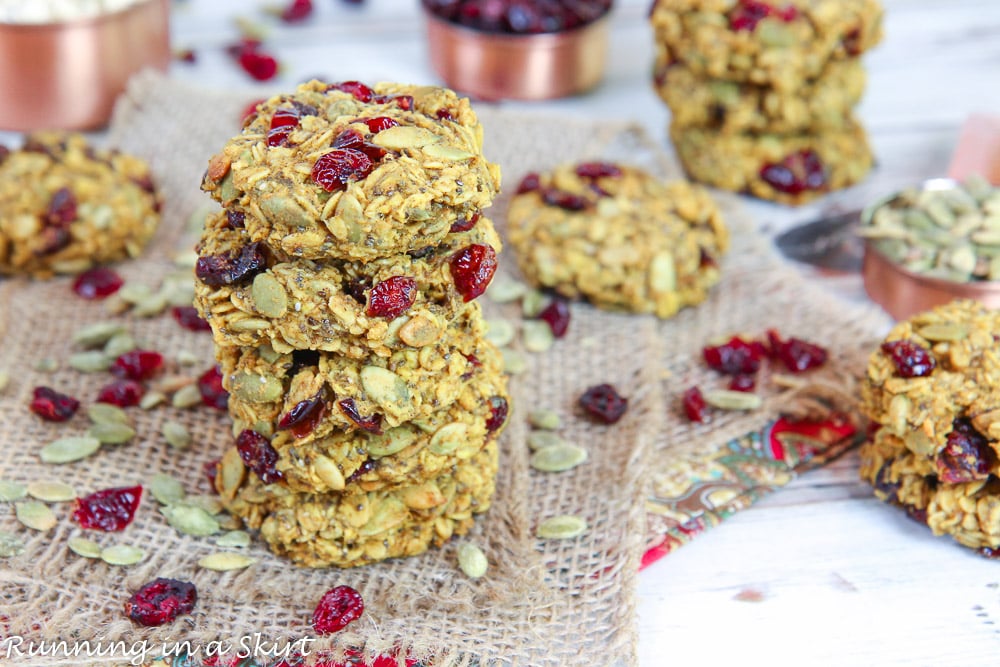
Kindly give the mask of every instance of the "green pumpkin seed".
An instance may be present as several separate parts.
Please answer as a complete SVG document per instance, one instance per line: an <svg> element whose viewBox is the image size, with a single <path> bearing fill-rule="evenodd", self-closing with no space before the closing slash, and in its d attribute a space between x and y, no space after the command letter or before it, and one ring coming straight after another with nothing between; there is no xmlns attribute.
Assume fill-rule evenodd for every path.
<svg viewBox="0 0 1000 667"><path fill-rule="evenodd" d="M167 308L168 304L167 295L161 292L152 295L136 303L132 311L134 315L138 317L149 318L158 316Z"/></svg>
<svg viewBox="0 0 1000 667"><path fill-rule="evenodd" d="M173 259L175 266L182 268L186 268L193 269L196 265L199 257L197 253L192 250L187 251L176 254ZM203 225L203 219L199 224Z"/></svg>
<svg viewBox="0 0 1000 667"><path fill-rule="evenodd" d="M201 558L198 562L198 566L205 569L217 571L227 571L244 569L255 563L257 559L243 554L228 552L219 552Z"/></svg>
<svg viewBox="0 0 1000 667"><path fill-rule="evenodd" d="M309 227L315 223L296 201L290 198L281 196L272 196L260 200L259 204L262 211L267 219L277 221L291 227Z"/></svg>
<svg viewBox="0 0 1000 667"><path fill-rule="evenodd" d="M530 432L527 438L527 442L530 449L535 450L539 450L548 447L566 444L564 440L555 433L544 431Z"/></svg>
<svg viewBox="0 0 1000 667"><path fill-rule="evenodd" d="M783 48L795 45L797 38L790 28L774 19L764 19L758 23L755 32L758 39L764 44L771 47Z"/></svg>
<svg viewBox="0 0 1000 667"><path fill-rule="evenodd" d="M408 148L421 148L441 141L441 137L424 128L414 126L398 125L379 132L371 138L371 142L383 148L396 151Z"/></svg>
<svg viewBox="0 0 1000 667"><path fill-rule="evenodd" d="M407 345L414 347L424 347L435 342L441 337L442 327L438 322L419 314L412 317L398 329L398 338Z"/></svg>
<svg viewBox="0 0 1000 667"><path fill-rule="evenodd" d="M42 532L48 531L56 525L57 519L55 515L49 507L41 502L35 501L26 501L15 504L15 509L16 517L20 523L29 528Z"/></svg>
<svg viewBox="0 0 1000 667"><path fill-rule="evenodd" d="M51 503L64 502L77 498L77 493L74 487L66 483L55 481L35 481L27 485L27 494L38 500Z"/></svg>
<svg viewBox="0 0 1000 667"><path fill-rule="evenodd" d="M25 485L15 482L0 479L0 502L10 502L19 500L27 495L27 489Z"/></svg>
<svg viewBox="0 0 1000 667"><path fill-rule="evenodd" d="M381 435L370 435L367 441L368 455L378 458L394 455L412 444L418 435L408 424L385 430Z"/></svg>
<svg viewBox="0 0 1000 667"><path fill-rule="evenodd" d="M162 473L157 473L147 482L147 487L154 498L158 502L164 505L170 505L183 501L186 495L184 488L181 482L169 475Z"/></svg>
<svg viewBox="0 0 1000 667"><path fill-rule="evenodd" d="M138 344L130 333L124 332L114 336L108 340L103 349L104 354L113 359L138 348Z"/></svg>
<svg viewBox="0 0 1000 667"><path fill-rule="evenodd" d="M43 462L48 463L60 464L74 462L85 458L97 452L101 445L101 441L94 437L70 436L53 441L39 450L39 456Z"/></svg>
<svg viewBox="0 0 1000 667"><path fill-rule="evenodd" d="M189 447L192 441L192 436L183 424L175 421L166 421L161 428L161 433L168 444L177 449L183 450Z"/></svg>
<svg viewBox="0 0 1000 667"><path fill-rule="evenodd" d="M325 456L320 455L316 455L312 462L312 469L316 476L327 486L329 490L337 491L345 489L346 481L342 472L333 460Z"/></svg>
<svg viewBox="0 0 1000 667"><path fill-rule="evenodd" d="M117 423L95 423L87 430L87 436L94 438L104 444L111 444L111 445L124 444L136 436L136 430L127 424Z"/></svg>
<svg viewBox="0 0 1000 667"><path fill-rule="evenodd" d="M503 364L503 371L508 374L513 375L521 374L527 370L527 363L524 356L518 351L508 348L501 349Z"/></svg>
<svg viewBox="0 0 1000 667"><path fill-rule="evenodd" d="M248 547L251 543L251 537L246 531L240 530L231 530L215 540L216 546L227 548L231 547L242 548Z"/></svg>
<svg viewBox="0 0 1000 667"><path fill-rule="evenodd" d="M97 559L101 558L102 549L98 543L83 537L74 537L69 539L67 545L72 552L84 558Z"/></svg>
<svg viewBox="0 0 1000 667"><path fill-rule="evenodd" d="M507 303L512 302L523 297L528 289L527 285L520 282L504 276L496 276L488 288L486 294L488 298L497 303Z"/></svg>
<svg viewBox="0 0 1000 667"><path fill-rule="evenodd" d="M516 335L516 330L514 325L509 321L502 319L488 319L485 321L486 327L485 338L499 347L503 347L513 342Z"/></svg>
<svg viewBox="0 0 1000 667"><path fill-rule="evenodd" d="M530 459L531 468L544 472L563 472L572 469L588 460L588 451L580 447L567 443L562 443L545 447L534 452Z"/></svg>
<svg viewBox="0 0 1000 667"><path fill-rule="evenodd" d="M364 366L360 372L362 386L369 398L383 408L395 412L404 412L404 405L412 411L412 406L408 405L410 401L410 393L406 383L400 376L384 368L377 366Z"/></svg>
<svg viewBox="0 0 1000 667"><path fill-rule="evenodd" d="M251 289L251 293L258 312L267 317L276 318L283 316L287 312L288 302L288 296L282 284L269 273L261 273L254 278Z"/></svg>
<svg viewBox="0 0 1000 667"><path fill-rule="evenodd" d="M389 497L380 502L374 509L371 517L367 523L357 531L361 536L368 537L382 533L392 529L403 523L409 514L408 508L400 499Z"/></svg>
<svg viewBox="0 0 1000 667"><path fill-rule="evenodd" d="M429 449L432 453L440 455L449 455L456 451L468 438L468 428L466 424L459 422L453 422L445 425L439 428L432 437L429 445Z"/></svg>
<svg viewBox="0 0 1000 667"><path fill-rule="evenodd" d="M570 515L560 515L545 520L540 523L536 529L536 537L543 539L571 539L583 534L588 529L588 525L586 521L578 516Z"/></svg>
<svg viewBox="0 0 1000 667"><path fill-rule="evenodd" d="M188 409L200 405L202 401L201 393L197 385L188 385L181 388L172 395L171 402L172 406L181 409Z"/></svg>
<svg viewBox="0 0 1000 667"><path fill-rule="evenodd" d="M219 514L223 511L224 507L220 499L215 495L198 494L187 496L184 500L182 504L202 509L209 514L214 516Z"/></svg>
<svg viewBox="0 0 1000 667"><path fill-rule="evenodd" d="M192 536L208 536L220 532L219 522L208 512L204 508L181 504L161 507L161 511L167 519L169 524L181 533Z"/></svg>
<svg viewBox="0 0 1000 667"><path fill-rule="evenodd" d="M140 400L139 407L144 410L149 410L157 406L162 404L167 400L167 396L162 392L153 390L146 392ZM198 397L200 401L200 391Z"/></svg>
<svg viewBox="0 0 1000 667"><path fill-rule="evenodd" d="M102 549L100 555L100 559L106 563L118 566L127 566L139 563L146 558L146 553L141 549L136 547L125 545L115 545Z"/></svg>
<svg viewBox="0 0 1000 667"><path fill-rule="evenodd" d="M111 339L116 335L125 334L127 330L124 324L117 322L100 322L82 327L74 332L72 339L73 343L85 348L93 348L101 346Z"/></svg>
<svg viewBox="0 0 1000 667"><path fill-rule="evenodd" d="M73 369L81 372L90 373L103 372L109 369L114 360L101 351L92 350L73 354L69 357L68 364Z"/></svg>
<svg viewBox="0 0 1000 667"><path fill-rule="evenodd" d="M541 292L534 289L530 289L524 293L521 304L523 317L528 318L534 318L538 316L545 307L546 299L545 295Z"/></svg>
<svg viewBox="0 0 1000 667"><path fill-rule="evenodd" d="M182 350L177 353L176 358L179 365L184 366L192 366L200 363L202 358L188 350Z"/></svg>
<svg viewBox="0 0 1000 667"><path fill-rule="evenodd" d="M558 414L554 411L547 409L541 409L530 412L528 416L529 424L535 429L555 430L561 427L561 420Z"/></svg>
<svg viewBox="0 0 1000 667"><path fill-rule="evenodd" d="M549 324L542 320L529 320L522 323L522 337L525 349L530 352L540 353L548 351L555 342L555 337Z"/></svg>
<svg viewBox="0 0 1000 667"><path fill-rule="evenodd" d="M283 383L277 378L270 375L263 375L246 372L239 372L232 377L232 393L242 400L255 403L266 403L278 400L284 392Z"/></svg>
<svg viewBox="0 0 1000 667"><path fill-rule="evenodd" d="M118 406L106 403L94 403L89 406L87 412L88 416L92 423L97 424L123 424L127 425L131 424L131 420L125 410Z"/></svg>
<svg viewBox="0 0 1000 667"><path fill-rule="evenodd" d="M116 294L128 304L135 305L142 301L151 297L153 293L149 285L138 283L126 283Z"/></svg>
<svg viewBox="0 0 1000 667"><path fill-rule="evenodd" d="M246 470L238 451L235 447L230 447L224 452L217 469L217 488L223 498L231 499L242 484L246 474Z"/></svg>
<svg viewBox="0 0 1000 667"><path fill-rule="evenodd" d="M468 542L461 544L458 548L457 555L459 566L463 573L472 578L479 578L485 575L489 565L487 557L482 550L477 545Z"/></svg>
<svg viewBox="0 0 1000 667"><path fill-rule="evenodd" d="M50 357L45 357L38 360L34 365L34 369L39 372L48 373L52 373L58 370L60 366L58 360Z"/></svg>
<svg viewBox="0 0 1000 667"><path fill-rule="evenodd" d="M929 341L936 342L947 342L963 340L968 336L968 329L965 325L958 323L935 323L923 327L918 330L917 334Z"/></svg>
<svg viewBox="0 0 1000 667"><path fill-rule="evenodd" d="M729 390L713 390L705 393L704 398L705 402L713 407L724 410L741 411L755 410L761 407L763 402L760 396L752 393Z"/></svg>
<svg viewBox="0 0 1000 667"><path fill-rule="evenodd" d="M271 324L269 321L257 318L246 318L231 323L230 328L235 331L242 332L255 332L269 328Z"/></svg>
<svg viewBox="0 0 1000 667"><path fill-rule="evenodd" d="M0 370L0 394L9 386L10 380L10 375L8 372Z"/></svg>
<svg viewBox="0 0 1000 667"><path fill-rule="evenodd" d="M460 161L469 159L475 156L475 154L449 145L435 143L423 147L422 150L427 156L444 161Z"/></svg>
<svg viewBox="0 0 1000 667"><path fill-rule="evenodd" d="M15 557L23 554L25 549L23 541L15 534L3 531L0 531L0 558L4 558Z"/></svg>

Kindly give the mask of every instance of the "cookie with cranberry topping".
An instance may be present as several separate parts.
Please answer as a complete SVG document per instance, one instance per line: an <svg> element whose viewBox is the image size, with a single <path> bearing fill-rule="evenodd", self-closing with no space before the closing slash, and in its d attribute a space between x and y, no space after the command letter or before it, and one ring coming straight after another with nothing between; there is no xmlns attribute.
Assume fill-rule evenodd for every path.
<svg viewBox="0 0 1000 667"><path fill-rule="evenodd" d="M0 274L25 274L43 278L58 274L75 274L101 264L139 256L160 222L159 203L148 166L143 160L120 152L95 149L82 135L50 132L27 135L22 148L14 151L2 150L0 157Z"/></svg>
<svg viewBox="0 0 1000 667"><path fill-rule="evenodd" d="M661 48L654 79L656 92L670 108L673 122L678 125L709 128L728 134L748 132L789 134L842 129L851 122L850 113L860 100L864 91L866 78L865 71L858 59L831 61L817 78L807 81L804 86L793 94L781 92L768 86L707 78L680 63L670 64L664 60L665 52Z"/></svg>
<svg viewBox="0 0 1000 667"><path fill-rule="evenodd" d="M314 81L300 85L293 94L276 96L258 105L241 132L210 160L202 187L227 208L245 214L248 236L288 255L305 259L347 259L364 261L415 251L444 240L454 227L462 227L490 205L499 188L499 168L482 157L482 129L468 101L443 88L381 83L370 87L357 82L330 84Z"/></svg>
<svg viewBox="0 0 1000 667"><path fill-rule="evenodd" d="M845 188L862 180L872 168L873 158L864 129L853 118L843 130L789 135L744 133L734 134L721 134L712 129L671 124L670 134L682 165L691 179L708 185L790 205L802 204L822 196L833 190Z"/></svg>
<svg viewBox="0 0 1000 667"><path fill-rule="evenodd" d="M820 75L830 61L854 58L877 44L882 36L882 6L876 0L657 0L650 15L655 41L666 50L666 62L679 62L702 77L769 86L786 94L797 94L803 86Z"/></svg>
<svg viewBox="0 0 1000 667"><path fill-rule="evenodd" d="M991 310L974 300L960 300L919 314L896 325L870 358L862 389L861 409L871 419L902 440L908 450L931 461L942 470L964 462L974 469L995 457L993 450L1000 448L1000 345L996 336L1000 329L1000 311ZM960 475L956 472L948 476L953 479Z"/></svg>
<svg viewBox="0 0 1000 667"><path fill-rule="evenodd" d="M252 472L243 470L239 457L232 450L223 457L216 483L223 504L230 513L241 518L248 528L256 529L274 552L306 567L353 567L392 558L419 554L434 546L439 546L454 536L464 534L472 527L474 515L485 513L490 507L498 464L498 450L495 442L490 442L480 452L441 475L422 483L393 490L362 493L296 493L280 483L265 484Z"/></svg>
<svg viewBox="0 0 1000 667"><path fill-rule="evenodd" d="M983 474L971 479L960 476L964 481L947 481L950 477L925 457L910 450L901 438L883 428L860 447L860 477L872 485L876 498L903 508L913 518L929 526L934 535L948 535L964 546L982 550L989 555L994 555L1000 546L1000 481L994 467L993 474Z"/></svg>
<svg viewBox="0 0 1000 667"><path fill-rule="evenodd" d="M718 262L728 247L728 233L719 210L705 190L682 181L665 183L638 168L610 163L565 164L546 174L531 174L524 179L508 210L508 234L523 275L533 284L554 290L565 297L586 299L598 307L670 317L683 307L700 303L719 278Z"/></svg>
<svg viewBox="0 0 1000 667"><path fill-rule="evenodd" d="M209 217L198 251L201 258L196 266L195 303L203 317L211 326L218 345L255 347L266 343L283 353L296 349L322 350L361 360L372 354L388 357L394 350L427 346L436 343L450 323L462 312L467 302L454 265L468 248L481 248L494 259L502 246L490 220L482 218L465 231L450 232L441 242L413 252L369 261L331 260L323 262L294 258L252 242L246 229L252 224L244 215L224 212ZM259 253L249 253L246 248L257 248Z"/></svg>

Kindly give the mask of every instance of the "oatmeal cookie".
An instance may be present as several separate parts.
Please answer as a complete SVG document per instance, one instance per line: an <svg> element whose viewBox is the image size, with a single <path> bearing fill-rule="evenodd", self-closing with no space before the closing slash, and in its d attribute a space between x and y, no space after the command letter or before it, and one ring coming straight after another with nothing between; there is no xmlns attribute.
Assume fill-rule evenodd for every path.
<svg viewBox="0 0 1000 667"><path fill-rule="evenodd" d="M83 135L46 132L26 136L22 149L12 151L0 146L0 274L25 274L47 278L56 273L78 273L100 264L138 256L155 230L159 221L159 204L148 166L138 158L115 151L98 150L88 144Z"/></svg>
<svg viewBox="0 0 1000 667"><path fill-rule="evenodd" d="M858 60L831 61L817 78L807 81L803 87L791 94L781 92L770 87L703 77L681 64L670 64L664 61L662 48L655 76L655 90L670 108L673 122L678 125L711 128L721 133L734 134L746 132L788 134L840 130L850 123L850 112L859 102L864 92L866 76L864 68Z"/></svg>
<svg viewBox="0 0 1000 667"><path fill-rule="evenodd" d="M224 386L230 392L229 412L238 425L269 435L282 429L282 422L303 441L324 437L338 429L353 430L372 420L381 428L390 428L410 421L424 419L454 403L467 383L481 373L501 371L499 351L482 337L483 325L478 304L469 304L439 342L424 347L399 350L387 357L372 356L361 361L326 352L296 350L282 355L266 344L256 348L216 347L216 353L221 365Z"/></svg>
<svg viewBox="0 0 1000 667"><path fill-rule="evenodd" d="M957 482L946 482L927 458L911 451L901 438L882 428L860 448L861 465L860 470L861 477L872 485L875 494L879 499L902 507L915 519L927 524L935 535L948 535L964 546L993 552L1000 547L1000 478L992 475L973 480Z"/></svg>
<svg viewBox="0 0 1000 667"><path fill-rule="evenodd" d="M433 345L466 306L465 297L457 290L451 272L452 261L462 250L474 246L489 246L494 254L500 250L500 241L490 221L482 218L468 231L451 233L439 244L406 254L364 262L340 260L319 261L294 259L253 245L243 227L245 217L228 211L210 217L198 251L203 258L197 269L195 305L211 326L218 345L249 347L267 344L280 353L298 349L322 350L361 360L372 354L389 357L396 349ZM258 247L260 260L253 269L226 283L233 275L229 268L251 247ZM223 271L207 272L202 262L222 267Z"/></svg>
<svg viewBox="0 0 1000 667"><path fill-rule="evenodd" d="M766 85L787 94L796 94L809 81L818 77L830 61L854 58L877 44L882 36L882 8L878 0L784 0L766 3L748 0L657 0L650 15L655 41L667 51L667 62L679 62L702 77Z"/></svg>
<svg viewBox="0 0 1000 667"><path fill-rule="evenodd" d="M499 169L482 156L482 129L467 100L446 89L382 83L370 88L356 82L329 85L315 80L299 86L294 94L276 96L258 105L256 114L247 120L241 134L230 140L219 154L211 159L202 187L227 208L246 214L248 236L294 257L309 259L331 258L365 260L406 253L442 241L453 226L461 226L490 205L499 187Z"/></svg>
<svg viewBox="0 0 1000 667"><path fill-rule="evenodd" d="M917 315L896 325L879 348L871 356L862 390L862 410L885 430L897 436L913 454L927 458L943 478L950 481L971 481L984 478L987 473L1000 474L997 458L1000 438L1000 344L995 337L1000 330L1000 311L990 310L975 301L963 299Z"/></svg>
<svg viewBox="0 0 1000 667"><path fill-rule="evenodd" d="M512 201L508 213L508 234L523 274L531 283L552 289L569 298L585 298L598 307L669 317L685 306L700 303L719 278L718 260L728 247L728 233L718 208L704 189L681 181L666 184L637 168L606 163L587 163L563 166L546 175L528 174Z"/></svg>
<svg viewBox="0 0 1000 667"><path fill-rule="evenodd" d="M352 567L392 558L419 554L431 546L439 546L455 535L465 534L472 526L474 515L488 511L494 490L498 455L497 445L491 442L479 453L433 480L396 490L349 494L318 494L296 493L278 483L265 485L251 472L227 475L222 469L215 481L226 509L243 520L247 527L258 530L273 551L302 566L315 567L333 566ZM223 466L239 466L239 458L230 454L223 457ZM225 479L240 481L238 490L226 488Z"/></svg>
<svg viewBox="0 0 1000 667"><path fill-rule="evenodd" d="M720 134L711 129L679 126L671 123L670 134L679 158L689 177L697 181L720 188L786 204L797 205L816 199L830 191L847 187L861 180L871 168L873 159L864 129L852 118L843 130L791 135L741 133L737 134Z"/></svg>

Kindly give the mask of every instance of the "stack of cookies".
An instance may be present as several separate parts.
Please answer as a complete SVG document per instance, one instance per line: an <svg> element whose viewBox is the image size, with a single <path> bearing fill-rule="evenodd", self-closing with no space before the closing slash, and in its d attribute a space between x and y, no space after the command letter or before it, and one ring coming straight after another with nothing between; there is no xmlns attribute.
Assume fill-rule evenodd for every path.
<svg viewBox="0 0 1000 667"><path fill-rule="evenodd" d="M871 169L872 155L864 130L852 113L865 88L865 73L858 57L881 40L882 9L877 0L656 0L650 17L656 42L655 89L671 110L670 134L680 159L690 177L713 186L787 204L800 204L858 181Z"/></svg>
<svg viewBox="0 0 1000 667"><path fill-rule="evenodd" d="M954 302L917 315L896 325L870 359L862 395L862 410L880 427L861 449L861 476L871 484L878 498L902 507L913 517L928 524L936 535L947 534L962 544L995 557L1000 550L1000 352L996 333L1000 330L1000 311L989 309L974 300Z"/></svg>
<svg viewBox="0 0 1000 667"><path fill-rule="evenodd" d="M202 186L225 208L208 220L198 251L196 304L213 331L237 441L221 458L215 483L228 510L259 531L274 551L307 566L352 566L420 552L470 528L473 515L489 508L497 464L496 437L506 420L508 403L498 350L486 341L478 298L492 278L500 243L491 222L479 213L491 203L499 187L499 170L482 157L482 129L467 100L441 88L350 82L330 85L314 81L261 103L238 134L211 160Z"/></svg>

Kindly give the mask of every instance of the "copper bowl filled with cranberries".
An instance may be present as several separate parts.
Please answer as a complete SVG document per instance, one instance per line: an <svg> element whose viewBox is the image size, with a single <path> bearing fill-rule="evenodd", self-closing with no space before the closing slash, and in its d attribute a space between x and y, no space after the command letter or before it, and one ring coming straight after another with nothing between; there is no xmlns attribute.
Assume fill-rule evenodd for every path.
<svg viewBox="0 0 1000 667"><path fill-rule="evenodd" d="M505 99L536 100L558 98L583 92L595 86L603 76L607 50L607 17L612 0L422 0L427 20L430 58L434 68L448 86L468 95L488 100Z"/></svg>

